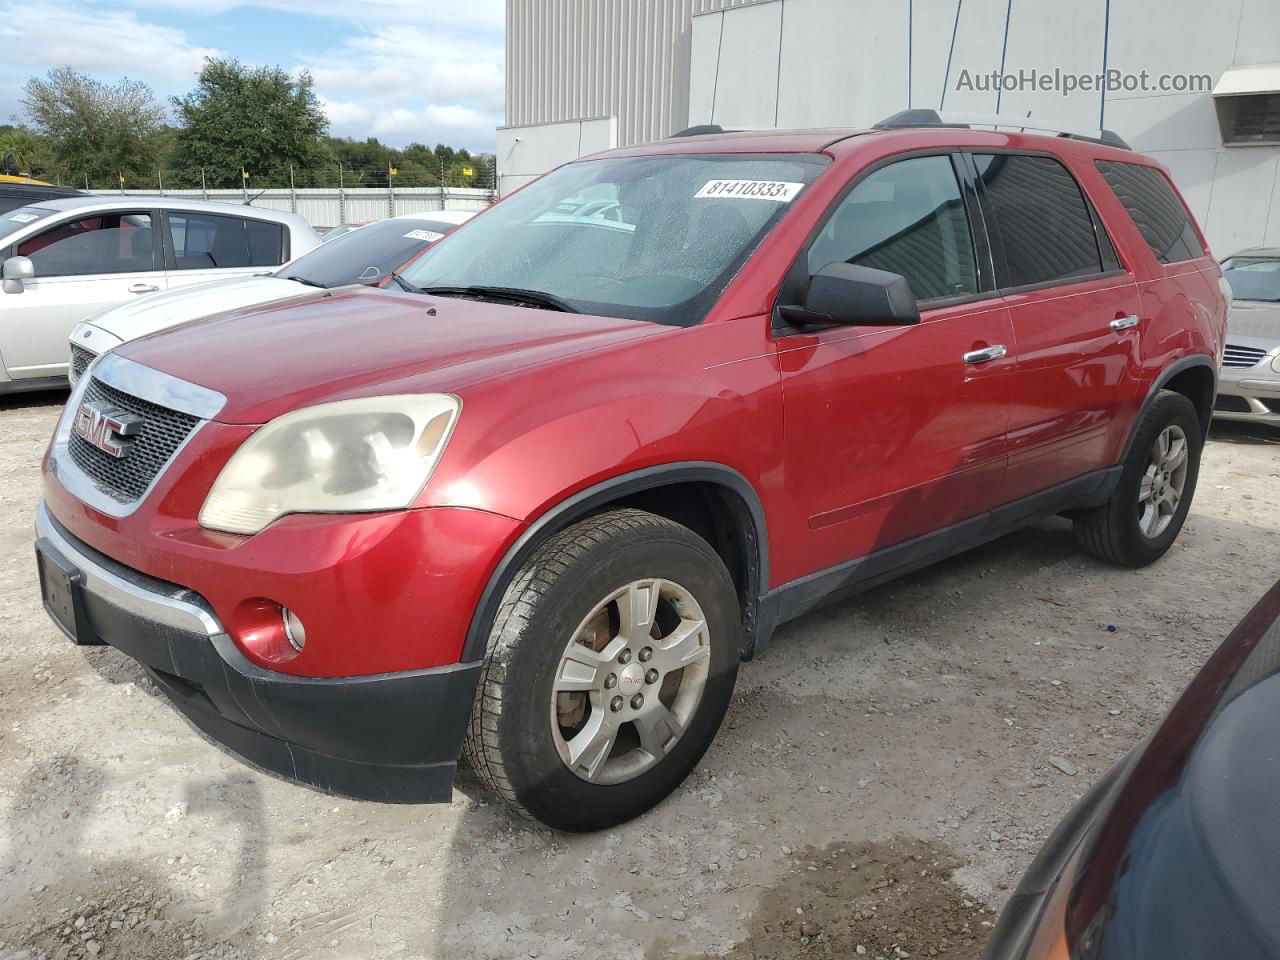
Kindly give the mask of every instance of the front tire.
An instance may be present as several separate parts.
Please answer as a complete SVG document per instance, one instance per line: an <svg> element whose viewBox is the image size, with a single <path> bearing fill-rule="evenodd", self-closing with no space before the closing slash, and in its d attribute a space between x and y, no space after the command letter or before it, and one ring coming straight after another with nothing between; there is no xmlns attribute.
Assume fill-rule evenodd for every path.
<svg viewBox="0 0 1280 960"><path fill-rule="evenodd" d="M517 813L570 832L604 829L638 816L665 798L694 768L716 734L731 699L739 660L741 617L733 582L719 555L704 540L680 524L630 508L590 517L549 538L524 565L506 592L494 624L464 746L464 757L481 780Z"/></svg>
<svg viewBox="0 0 1280 960"><path fill-rule="evenodd" d="M1195 407L1185 395L1162 389L1144 413L1115 491L1105 505L1075 514L1073 519L1077 540L1086 552L1103 561L1131 567L1143 567L1162 557L1179 534L1191 505L1197 483L1204 433Z"/></svg>

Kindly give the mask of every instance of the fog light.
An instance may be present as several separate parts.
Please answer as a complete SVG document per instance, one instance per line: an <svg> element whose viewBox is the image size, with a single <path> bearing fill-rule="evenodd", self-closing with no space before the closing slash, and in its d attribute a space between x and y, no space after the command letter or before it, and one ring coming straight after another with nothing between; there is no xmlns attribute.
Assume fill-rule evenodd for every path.
<svg viewBox="0 0 1280 960"><path fill-rule="evenodd" d="M287 608L281 607L285 634L290 643L296 651L301 652L305 646L306 636L304 625L295 613Z"/></svg>

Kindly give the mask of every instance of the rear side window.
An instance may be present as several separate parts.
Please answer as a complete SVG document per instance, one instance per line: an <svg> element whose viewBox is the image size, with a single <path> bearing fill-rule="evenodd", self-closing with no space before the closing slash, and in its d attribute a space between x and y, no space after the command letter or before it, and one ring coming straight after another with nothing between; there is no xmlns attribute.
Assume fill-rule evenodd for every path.
<svg viewBox="0 0 1280 960"><path fill-rule="evenodd" d="M276 266L283 262L283 226L276 223L230 216L189 213L170 213L168 219L176 269L213 269Z"/></svg>
<svg viewBox="0 0 1280 960"><path fill-rule="evenodd" d="M974 251L967 217L950 157L930 156L898 161L875 172L857 184L840 203L811 246L807 257L810 276L831 263L842 262L893 272L905 277L918 301L934 300L974 294L978 288Z"/></svg>
<svg viewBox="0 0 1280 960"><path fill-rule="evenodd" d="M1161 263L1168 264L1204 257L1205 252L1188 214L1165 176L1157 169L1123 162L1096 161L1097 168L1128 211L1153 253Z"/></svg>
<svg viewBox="0 0 1280 960"><path fill-rule="evenodd" d="M985 187L985 198L1003 248L1003 263L996 257L997 281L1001 288L1016 287L1082 278L1104 272L1092 216L1077 181L1062 163L1051 157L999 154L973 156L978 175Z"/></svg>

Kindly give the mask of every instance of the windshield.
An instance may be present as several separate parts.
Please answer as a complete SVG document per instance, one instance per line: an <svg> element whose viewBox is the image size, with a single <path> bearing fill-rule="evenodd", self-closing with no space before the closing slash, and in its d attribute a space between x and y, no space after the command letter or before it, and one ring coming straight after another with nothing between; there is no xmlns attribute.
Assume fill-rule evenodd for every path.
<svg viewBox="0 0 1280 960"><path fill-rule="evenodd" d="M1280 302L1280 259L1244 256L1228 258L1223 264L1224 275L1231 287L1234 299L1245 300Z"/></svg>
<svg viewBox="0 0 1280 960"><path fill-rule="evenodd" d="M421 220L404 218L382 220L351 231L319 246L280 269L276 275L288 278L300 278L309 284L328 288L354 283L372 284L380 281L389 273L398 269L427 246L454 229L454 225L441 223L424 216Z"/></svg>
<svg viewBox="0 0 1280 960"><path fill-rule="evenodd" d="M699 322L741 265L804 187L826 168L826 156L790 154L773 156L715 155L654 156L581 161L558 169L484 213L452 239L432 249L403 272L407 281L425 290L488 287L511 291L534 291L568 308L588 313L686 326Z"/></svg>
<svg viewBox="0 0 1280 960"><path fill-rule="evenodd" d="M0 213L0 240L28 226L38 220L57 212L51 209L32 206L27 206Z"/></svg>

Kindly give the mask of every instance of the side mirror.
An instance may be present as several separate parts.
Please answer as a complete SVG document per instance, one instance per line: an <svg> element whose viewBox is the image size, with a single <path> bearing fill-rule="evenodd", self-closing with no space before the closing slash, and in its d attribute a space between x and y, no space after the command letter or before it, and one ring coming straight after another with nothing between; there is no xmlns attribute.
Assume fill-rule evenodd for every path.
<svg viewBox="0 0 1280 960"><path fill-rule="evenodd" d="M808 289L802 307L786 306L779 308L785 320L796 324L879 325L907 325L920 323L919 308L906 278L898 274L848 263L836 262L826 266L810 277Z"/></svg>
<svg viewBox="0 0 1280 960"><path fill-rule="evenodd" d="M3 264L2 273L3 277L2 284L3 292L7 294L24 292L24 281L35 277L35 269L31 260L23 256L14 256L6 259Z"/></svg>

